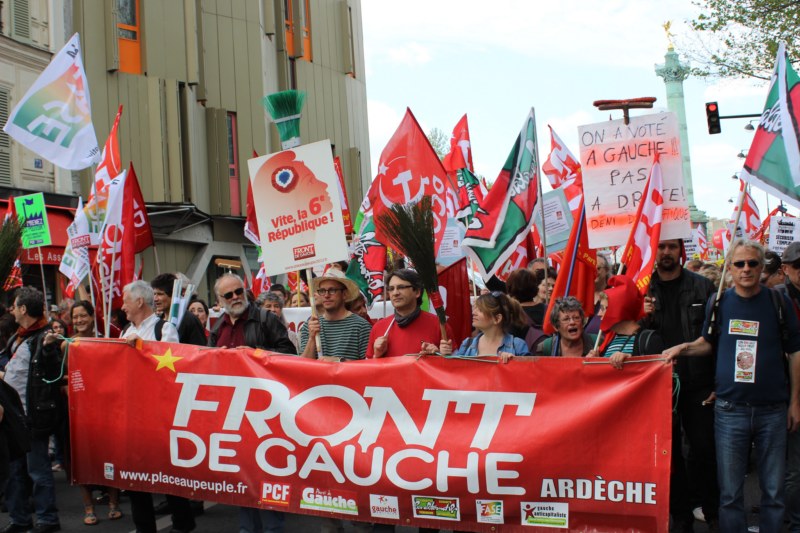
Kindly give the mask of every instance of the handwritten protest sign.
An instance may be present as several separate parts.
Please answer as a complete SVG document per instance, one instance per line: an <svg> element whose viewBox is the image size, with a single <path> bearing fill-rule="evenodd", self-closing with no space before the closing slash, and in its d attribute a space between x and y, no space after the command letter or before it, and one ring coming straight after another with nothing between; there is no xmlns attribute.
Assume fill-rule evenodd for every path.
<svg viewBox="0 0 800 533"><path fill-rule="evenodd" d="M248 160L253 193L265 262L266 273L270 276L300 270L322 264L348 259L348 255L341 210L338 180L331 153L330 142L327 140Z"/></svg>
<svg viewBox="0 0 800 533"><path fill-rule="evenodd" d="M769 236L768 241L768 249L778 254L782 254L788 245L795 241L800 241L800 219L789 217L777 217L773 216L770 220Z"/></svg>
<svg viewBox="0 0 800 533"><path fill-rule="evenodd" d="M630 232L638 205L656 153L660 154L663 177L663 202L662 239L685 238L691 235L690 216L683 182L682 163L678 122L674 113L663 112L631 118L627 126L620 120L608 121L579 127L580 150L589 242L590 247L597 248L624 245Z"/></svg>

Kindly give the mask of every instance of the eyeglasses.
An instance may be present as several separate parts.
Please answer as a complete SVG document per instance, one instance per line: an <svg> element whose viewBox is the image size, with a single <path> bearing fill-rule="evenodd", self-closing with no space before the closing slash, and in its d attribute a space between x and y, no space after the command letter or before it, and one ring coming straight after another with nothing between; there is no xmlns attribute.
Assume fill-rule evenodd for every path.
<svg viewBox="0 0 800 533"><path fill-rule="evenodd" d="M244 287L240 287L232 291L230 291L221 295L224 299L229 300L235 295L240 296L244 294Z"/></svg>
<svg viewBox="0 0 800 533"><path fill-rule="evenodd" d="M740 269L744 268L745 264L750 268L756 268L761 264L759 260L753 259L748 260L744 260L736 261L732 262L732 265Z"/></svg>
<svg viewBox="0 0 800 533"><path fill-rule="evenodd" d="M387 292L393 292L408 289L413 287L413 286L409 284L404 284L406 285L400 285L388 286L387 288Z"/></svg>
<svg viewBox="0 0 800 533"><path fill-rule="evenodd" d="M330 295L334 295L340 292L343 292L347 289L341 288L331 288L325 289L321 288L316 290L316 293L321 296Z"/></svg>

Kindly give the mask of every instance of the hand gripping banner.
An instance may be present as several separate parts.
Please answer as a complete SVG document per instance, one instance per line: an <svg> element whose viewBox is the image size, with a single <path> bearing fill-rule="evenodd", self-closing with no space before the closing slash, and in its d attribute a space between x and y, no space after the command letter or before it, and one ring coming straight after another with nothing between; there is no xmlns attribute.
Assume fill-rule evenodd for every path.
<svg viewBox="0 0 800 533"><path fill-rule="evenodd" d="M512 360L509 364L454 359L405 357L344 363L328 363L246 349L213 349L146 341L140 350L112 341L80 340L69 347L69 388L74 482L170 494L237 505L342 518L357 521L476 531L533 531L537 527L609 531L667 531L670 452L672 369L657 360L614 370L605 361L546 357L533 361Z"/></svg>

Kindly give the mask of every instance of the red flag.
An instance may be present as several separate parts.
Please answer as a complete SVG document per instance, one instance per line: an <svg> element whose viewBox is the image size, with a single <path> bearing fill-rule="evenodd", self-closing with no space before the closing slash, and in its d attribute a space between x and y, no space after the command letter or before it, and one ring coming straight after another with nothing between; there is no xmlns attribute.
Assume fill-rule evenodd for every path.
<svg viewBox="0 0 800 533"><path fill-rule="evenodd" d="M266 274L265 267L263 263L262 263L258 272L253 281L252 291L255 297L258 297L261 293L269 291L271 287L271 283L269 278Z"/></svg>
<svg viewBox="0 0 800 533"><path fill-rule="evenodd" d="M101 160L95 172L95 179L92 184L88 200L84 208L88 220L92 245L99 245L101 237L100 230L106 219L109 199L109 185L121 172L120 152L118 136L118 129L122 111L122 105L120 105L115 120L105 144L101 156Z"/></svg>
<svg viewBox="0 0 800 533"><path fill-rule="evenodd" d="M446 307L447 323L452 330L454 347L458 345L466 338L470 336L472 329L472 317L466 259L462 259L438 273L438 281L440 288L440 293L446 296Z"/></svg>
<svg viewBox="0 0 800 533"><path fill-rule="evenodd" d="M568 296L574 296L582 303L585 316L591 316L594 311L594 282L597 275L596 265L597 261L596 251L589 248L584 206L582 199L579 206L579 215L572 228L567 244L563 252L559 273L557 277L544 319L543 330L546 334L553 334L556 330L550 320L550 316L556 299Z"/></svg>
<svg viewBox="0 0 800 533"><path fill-rule="evenodd" d="M734 208L729 225L731 231L735 222L738 209L738 205L742 204L742 212L739 218L739 222L738 227L741 231L744 238L752 239L761 227L760 213L757 205L747 189L747 184L741 179L739 180L740 190L740 201ZM743 201L741 201L741 195L745 195Z"/></svg>
<svg viewBox="0 0 800 533"><path fill-rule="evenodd" d="M345 233L348 234L353 234L353 226L351 217L351 213L347 196L345 183L341 164L341 160L339 156L335 156L334 159L334 166L338 177L339 183L340 202Z"/></svg>
<svg viewBox="0 0 800 533"><path fill-rule="evenodd" d="M443 157L442 164L449 173L455 173L457 170L465 168L471 172L474 172L470 139L467 116L465 113L454 128L450 141L450 152Z"/></svg>
<svg viewBox="0 0 800 533"><path fill-rule="evenodd" d="M642 295L646 294L649 286L655 261L655 255L660 239L663 205L662 189L663 185L662 174L658 153L657 153L642 195L628 240L621 257L621 262L627 266L626 275L631 278Z"/></svg>
<svg viewBox="0 0 800 533"><path fill-rule="evenodd" d="M551 152L546 160L542 163L542 171L548 178L553 189L559 188L569 181L578 178L580 181L581 175L581 167L579 159L575 157L556 133L551 126L548 125L551 135Z"/></svg>
<svg viewBox="0 0 800 533"><path fill-rule="evenodd" d="M14 262L11 270L4 284L3 289L5 291L9 291L16 288L21 287L23 283L22 277L21 262L18 256Z"/></svg>
<svg viewBox="0 0 800 533"><path fill-rule="evenodd" d="M128 200L132 199L133 222L135 245L135 253L140 253L154 244L154 239L144 200L132 162L130 163L125 185L125 199Z"/></svg>
<svg viewBox="0 0 800 533"><path fill-rule="evenodd" d="M244 229L244 235L249 240L257 247L261 247L260 235L254 202L254 200L251 182L248 179L248 186L246 204L246 219ZM253 158L257 158L258 154L253 149Z"/></svg>
<svg viewBox="0 0 800 533"><path fill-rule="evenodd" d="M381 154L378 169L378 174L371 186L367 196L375 217L395 203L402 204L419 201L423 196L431 196L434 216L435 252L437 252L443 236L448 217L454 214L458 199L457 192L449 180L441 163L411 111L407 109L405 116ZM386 245L386 239L377 228L375 238Z"/></svg>

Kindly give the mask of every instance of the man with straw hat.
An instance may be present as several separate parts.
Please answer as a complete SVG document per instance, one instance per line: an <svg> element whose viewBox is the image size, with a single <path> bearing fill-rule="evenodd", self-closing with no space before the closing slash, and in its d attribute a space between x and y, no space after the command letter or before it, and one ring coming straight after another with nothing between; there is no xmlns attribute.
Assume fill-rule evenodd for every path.
<svg viewBox="0 0 800 533"><path fill-rule="evenodd" d="M336 361L364 359L368 344L371 327L369 323L361 317L347 310L345 304L359 297L358 286L338 270L332 269L320 277L314 278L310 284L317 304L321 304L323 313L318 317L313 314L300 330L300 350L303 357L328 361ZM319 350L317 340L319 339Z"/></svg>

